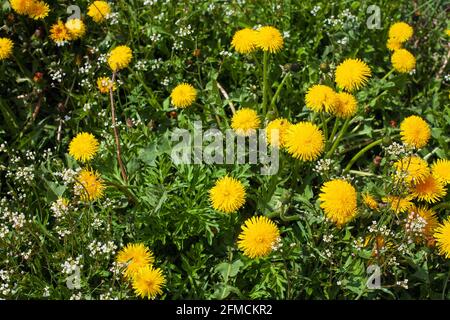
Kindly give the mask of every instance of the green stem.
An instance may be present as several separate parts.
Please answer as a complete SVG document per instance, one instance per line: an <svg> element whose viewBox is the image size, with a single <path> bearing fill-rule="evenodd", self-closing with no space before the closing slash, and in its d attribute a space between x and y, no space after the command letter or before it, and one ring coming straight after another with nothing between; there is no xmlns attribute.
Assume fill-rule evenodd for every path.
<svg viewBox="0 0 450 320"><path fill-rule="evenodd" d="M346 132L350 124L351 120L350 118L347 118L342 127L337 138L336 139L331 148L326 155L325 158L329 158L333 153L336 149L338 147L339 143Z"/></svg>
<svg viewBox="0 0 450 320"><path fill-rule="evenodd" d="M324 134L325 140L326 142L328 139L328 128L327 123L324 112L320 112L320 116L322 123L322 129Z"/></svg>
<svg viewBox="0 0 450 320"><path fill-rule="evenodd" d="M268 52L266 51L264 51L263 64L263 98L262 109L262 113L264 116L266 115L268 99L268 92L267 94L268 86Z"/></svg>
<svg viewBox="0 0 450 320"><path fill-rule="evenodd" d="M344 174L348 172L356 161L369 150L383 142L384 138L381 138L371 143L359 151L349 162L345 168L343 174L344 172Z"/></svg>
<svg viewBox="0 0 450 320"><path fill-rule="evenodd" d="M283 87L287 79L290 75L290 73L286 73L286 74L283 78L276 91L275 94L272 99L271 102L270 107L275 111L276 115L278 112L276 108L276 101L278 97L281 92L281 90Z"/></svg>
<svg viewBox="0 0 450 320"><path fill-rule="evenodd" d="M339 122L339 118L336 118L332 131L329 137L329 143L332 143L335 135L336 135L338 127Z"/></svg>
<svg viewBox="0 0 450 320"><path fill-rule="evenodd" d="M382 81L386 80L389 76L390 75L394 72L394 69L392 69L387 73L386 74L380 81Z"/></svg>

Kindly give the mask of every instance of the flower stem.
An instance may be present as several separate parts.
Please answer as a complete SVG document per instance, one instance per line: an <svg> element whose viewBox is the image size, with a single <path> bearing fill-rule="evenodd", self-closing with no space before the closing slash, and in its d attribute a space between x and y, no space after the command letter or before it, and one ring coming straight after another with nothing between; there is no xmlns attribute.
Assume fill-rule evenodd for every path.
<svg viewBox="0 0 450 320"><path fill-rule="evenodd" d="M329 158L334 152L338 146L340 141L342 140L342 138L346 132L350 124L351 120L350 118L347 118L342 127L338 135L331 148L326 155L325 158Z"/></svg>
<svg viewBox="0 0 450 320"><path fill-rule="evenodd" d="M327 122L325 117L325 113L324 112L320 112L320 116L322 123L322 127L325 139L326 142L328 139L328 129Z"/></svg>
<svg viewBox="0 0 450 320"><path fill-rule="evenodd" d="M290 73L286 73L278 87L271 101L270 107L277 115L278 113L278 111L276 107L276 101L287 79L290 75Z"/></svg>
<svg viewBox="0 0 450 320"><path fill-rule="evenodd" d="M263 63L263 98L262 109L262 113L265 117L266 111L267 113L268 93L268 52L264 50Z"/></svg>
<svg viewBox="0 0 450 320"><path fill-rule="evenodd" d="M387 73L386 74L380 81L382 81L386 80L389 76L390 75L394 72L394 69L392 69Z"/></svg>
<svg viewBox="0 0 450 320"><path fill-rule="evenodd" d="M381 138L371 143L359 151L349 162L345 168L343 172L344 174L348 172L356 161L363 155L368 151L374 147L382 143L384 139L385 138Z"/></svg>
<svg viewBox="0 0 450 320"><path fill-rule="evenodd" d="M125 168L121 158L121 151L119 135L118 130L116 123L116 116L114 103L113 90L113 86L111 85L109 89L112 118L113 131L114 133L116 147L118 163L120 168L122 177L125 183L129 182L128 181L128 180ZM114 72L112 76L111 83L114 84L116 76L116 72Z"/></svg>
<svg viewBox="0 0 450 320"><path fill-rule="evenodd" d="M339 118L336 118L335 121L332 131L329 137L328 143L331 144L333 141L335 135L336 135L338 127L339 122Z"/></svg>

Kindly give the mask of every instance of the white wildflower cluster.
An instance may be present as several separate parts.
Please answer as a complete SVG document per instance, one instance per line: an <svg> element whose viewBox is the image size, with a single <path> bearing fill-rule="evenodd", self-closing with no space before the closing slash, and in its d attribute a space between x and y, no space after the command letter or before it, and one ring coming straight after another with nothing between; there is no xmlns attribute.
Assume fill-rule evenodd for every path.
<svg viewBox="0 0 450 320"><path fill-rule="evenodd" d="M71 300L81 300L82 298L82 294L81 292L77 292L77 293L72 294L70 298L68 299Z"/></svg>
<svg viewBox="0 0 450 320"><path fill-rule="evenodd" d="M46 159L49 157L51 157L53 154L53 150L50 148L47 149L42 152L42 157Z"/></svg>
<svg viewBox="0 0 450 320"><path fill-rule="evenodd" d="M19 235L23 234L23 229L26 223L32 223L32 220L27 220L25 215L12 210L5 205L4 206L3 201L7 199L2 199L2 205L0 207L2 214L0 218L0 239L5 238L10 232L15 231Z"/></svg>
<svg viewBox="0 0 450 320"><path fill-rule="evenodd" d="M12 282L11 277L14 273L13 271L9 270L0 270L0 294L6 296L10 295L15 293L15 287L17 286L12 285Z"/></svg>
<svg viewBox="0 0 450 320"><path fill-rule="evenodd" d="M28 260L30 257L32 252L31 245L32 247L32 243L30 240L27 245L28 249L25 251L20 252L20 256L25 260Z"/></svg>
<svg viewBox="0 0 450 320"><path fill-rule="evenodd" d="M212 12L216 7L215 3L213 2L212 2L208 4L207 10L208 12Z"/></svg>
<svg viewBox="0 0 450 320"><path fill-rule="evenodd" d="M66 237L67 236L72 234L72 231L64 227L58 225L58 226L55 227L54 230L58 235L59 239L62 239Z"/></svg>
<svg viewBox="0 0 450 320"><path fill-rule="evenodd" d="M327 234L325 234L322 239L325 243L329 243L333 240L334 236L333 234L325 235Z"/></svg>
<svg viewBox="0 0 450 320"><path fill-rule="evenodd" d="M163 36L159 33L154 33L150 35L149 39L153 42L157 42L161 41L162 37Z"/></svg>
<svg viewBox="0 0 450 320"><path fill-rule="evenodd" d="M120 279L122 274L123 264L119 263L115 261L113 261L109 270L112 274L113 278L113 280L118 280Z"/></svg>
<svg viewBox="0 0 450 320"><path fill-rule="evenodd" d="M408 279L406 279L402 281L398 281L395 283L399 286L405 288L403 289L408 289Z"/></svg>
<svg viewBox="0 0 450 320"><path fill-rule="evenodd" d="M96 240L94 240L88 245L88 249L90 252L90 256L94 258L99 255L106 256L106 258L108 258L116 252L117 247L112 240L104 243Z"/></svg>
<svg viewBox="0 0 450 320"><path fill-rule="evenodd" d="M408 242L409 244L414 243L414 239L416 239L424 236L424 232L427 225L427 221L417 213L413 211L412 211L410 212L409 212L408 216L405 220L405 229L408 236Z"/></svg>
<svg viewBox="0 0 450 320"><path fill-rule="evenodd" d="M378 225L376 221L372 221L372 226L371 224L368 228L369 233L372 233L386 237L394 236L394 232L392 230L388 229L386 225L378 226Z"/></svg>
<svg viewBox="0 0 450 320"><path fill-rule="evenodd" d="M184 46L184 42L182 41L175 41L173 44L173 48L176 50L181 50Z"/></svg>
<svg viewBox="0 0 450 320"><path fill-rule="evenodd" d="M67 275L72 275L74 272L83 268L83 266L84 265L80 264L82 257L83 259L82 255L80 255L75 258L75 259L71 257L68 258L65 262L60 265L62 269L62 273L66 274Z"/></svg>
<svg viewBox="0 0 450 320"><path fill-rule="evenodd" d="M118 24L119 20L119 13L117 12L114 12L107 14L105 18L108 20L111 25L115 25Z"/></svg>
<svg viewBox="0 0 450 320"><path fill-rule="evenodd" d="M65 169L61 172L56 172L55 174L56 176L61 178L63 182L64 185L67 186L75 182L75 178L81 169L82 168L77 168L76 170L70 169Z"/></svg>
<svg viewBox="0 0 450 320"><path fill-rule="evenodd" d="M57 82L60 83L62 82L62 79L66 76L66 72L65 74L62 69L58 69L54 70L50 70L50 76L52 80Z"/></svg>
<svg viewBox="0 0 450 320"><path fill-rule="evenodd" d="M56 219L61 218L65 216L73 209L68 200L64 198L59 198L54 202L53 202L50 208L53 213L53 215Z"/></svg>
<svg viewBox="0 0 450 320"><path fill-rule="evenodd" d="M180 37L187 37L191 35L194 31L193 32L192 27L189 23L187 26L183 26L178 29L175 31L175 35L179 36ZM178 25L180 20L179 20L174 24Z"/></svg>
<svg viewBox="0 0 450 320"><path fill-rule="evenodd" d="M397 261L396 257L394 256L390 258L387 262L388 265L392 267L396 267L400 265L399 264Z"/></svg>
<svg viewBox="0 0 450 320"><path fill-rule="evenodd" d="M0 144L0 152L4 152L7 148L7 143L6 141Z"/></svg>
<svg viewBox="0 0 450 320"><path fill-rule="evenodd" d="M158 0L146 0L143 2L144 6L150 6L154 5L158 3Z"/></svg>
<svg viewBox="0 0 450 320"><path fill-rule="evenodd" d="M289 39L290 37L290 31L283 31L283 38L285 39Z"/></svg>
<svg viewBox="0 0 450 320"><path fill-rule="evenodd" d="M6 173L6 178L9 178L14 180L20 184L26 183L27 184L31 184L34 180L34 166L33 165L29 166L18 167L14 169L9 169Z"/></svg>
<svg viewBox="0 0 450 320"><path fill-rule="evenodd" d="M135 69L141 71L146 71L148 69L147 62L143 60L138 60L135 65Z"/></svg>
<svg viewBox="0 0 450 320"><path fill-rule="evenodd" d="M111 288L109 288L108 292L100 294L99 299L100 300L119 300L119 297L117 296L113 296L113 289Z"/></svg>
<svg viewBox="0 0 450 320"><path fill-rule="evenodd" d="M168 86L170 83L170 79L167 77L165 77L161 83L161 85L166 86Z"/></svg>
<svg viewBox="0 0 450 320"><path fill-rule="evenodd" d="M353 243L353 245L356 250L356 251L360 251L365 245L364 246L365 242L364 239L362 237L358 237L360 238L354 240Z"/></svg>
<svg viewBox="0 0 450 320"><path fill-rule="evenodd" d="M445 76L444 74L444 81L446 82L450 82L450 74L446 74Z"/></svg>
<svg viewBox="0 0 450 320"><path fill-rule="evenodd" d="M87 89L91 89L93 87L92 84L90 80L86 78L85 78L81 80L79 84L82 87Z"/></svg>
<svg viewBox="0 0 450 320"><path fill-rule="evenodd" d="M350 183L356 183L355 178L355 177L349 174L345 174L347 175L340 176L336 178L346 181Z"/></svg>
<svg viewBox="0 0 450 320"><path fill-rule="evenodd" d="M344 36L344 37L336 41L337 43L341 45L345 45L348 44L349 40L350 39L346 36Z"/></svg>
<svg viewBox="0 0 450 320"><path fill-rule="evenodd" d="M85 103L83 106L83 111L88 112L91 108L91 104L89 103Z"/></svg>
<svg viewBox="0 0 450 320"><path fill-rule="evenodd" d="M92 68L93 68L92 64L90 64L90 63L87 56L84 56L84 59L88 60L84 63L84 65L79 68L79 70L80 74L88 74L90 73Z"/></svg>
<svg viewBox="0 0 450 320"><path fill-rule="evenodd" d="M316 16L318 12L319 12L321 8L320 5L315 5L317 6L314 6L310 12L313 16Z"/></svg>
<svg viewBox="0 0 450 320"><path fill-rule="evenodd" d="M331 170L332 166L332 160L330 159L321 159L317 161L313 169L313 171L321 175L322 175L329 172Z"/></svg>
<svg viewBox="0 0 450 320"><path fill-rule="evenodd" d="M228 51L224 50L223 50L218 53L222 56L227 57L231 57L232 55L232 53Z"/></svg>
<svg viewBox="0 0 450 320"><path fill-rule="evenodd" d="M328 25L332 27L345 28L350 28L356 26L357 21L358 23L358 18L351 13L349 9L345 9L340 13L336 16L332 15L324 21L326 25Z"/></svg>
<svg viewBox="0 0 450 320"><path fill-rule="evenodd" d="M45 297L49 297L50 295L50 288L51 287L48 286L44 287L42 296Z"/></svg>
<svg viewBox="0 0 450 320"><path fill-rule="evenodd" d="M282 248L282 242L280 237L279 237L272 243L271 247L273 251L278 251L282 252L281 246Z"/></svg>
<svg viewBox="0 0 450 320"><path fill-rule="evenodd" d="M160 69L163 64L163 62L162 58L157 58L159 59L154 59L149 61L150 69L153 71Z"/></svg>
<svg viewBox="0 0 450 320"><path fill-rule="evenodd" d="M389 156L393 158L397 158L402 157L406 155L410 152L407 147L403 144L395 142L394 142L388 146L384 147L384 152Z"/></svg>
<svg viewBox="0 0 450 320"><path fill-rule="evenodd" d="M331 250L331 249L328 248L324 250L324 254L329 260L333 255L333 254ZM333 264L332 260L331 262L330 260L331 264Z"/></svg>
<svg viewBox="0 0 450 320"><path fill-rule="evenodd" d="M108 54L100 54L98 58L97 57L97 62L100 64L105 64L107 62Z"/></svg>

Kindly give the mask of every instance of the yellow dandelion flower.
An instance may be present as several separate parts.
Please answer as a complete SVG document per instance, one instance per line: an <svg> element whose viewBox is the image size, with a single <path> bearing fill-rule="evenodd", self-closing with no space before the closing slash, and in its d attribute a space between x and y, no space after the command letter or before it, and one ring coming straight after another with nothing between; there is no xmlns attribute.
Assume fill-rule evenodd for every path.
<svg viewBox="0 0 450 320"><path fill-rule="evenodd" d="M343 180L336 179L327 182L323 184L319 197L320 201L320 207L324 210L326 217L336 224L339 227L347 223L355 217L357 213L357 196L355 188L348 182Z"/></svg>
<svg viewBox="0 0 450 320"><path fill-rule="evenodd" d="M93 3L89 5L87 14L97 23L100 23L106 20L106 17L111 13L111 9L109 4L105 1L94 1Z"/></svg>
<svg viewBox="0 0 450 320"><path fill-rule="evenodd" d="M6 38L0 38L0 61L9 58L12 54L14 44L13 43L10 39Z"/></svg>
<svg viewBox="0 0 450 320"><path fill-rule="evenodd" d="M77 18L73 19L69 19L65 24L65 26L69 33L70 37L71 40L75 40L80 38L83 37L86 31L86 28L84 22L80 19L75 19Z"/></svg>
<svg viewBox="0 0 450 320"><path fill-rule="evenodd" d="M425 146L428 142L431 136L431 131L429 126L426 121L424 121L421 117L417 116L410 116L403 120L400 126L402 140L406 145L417 148L421 148Z"/></svg>
<svg viewBox="0 0 450 320"><path fill-rule="evenodd" d="M109 93L110 88L112 88L112 92L113 91L117 90L115 82L114 84L111 79L107 77L99 77L97 80L97 86L100 92L104 94Z"/></svg>
<svg viewBox="0 0 450 320"><path fill-rule="evenodd" d="M307 93L305 97L306 106L312 110L316 112L323 112L321 111L329 112L333 111L337 102L337 98L336 93L333 89L325 85L319 85L314 85L308 89Z"/></svg>
<svg viewBox="0 0 450 320"><path fill-rule="evenodd" d="M256 48L256 43L257 31L254 30L249 28L245 28L236 32L233 37L231 44L234 49L239 53L243 54L247 54L253 52Z"/></svg>
<svg viewBox="0 0 450 320"><path fill-rule="evenodd" d="M347 59L339 65L336 69L335 74L335 80L338 87L347 91L353 91L358 89L362 87L367 83L368 79L371 75L371 69L366 63L359 59Z"/></svg>
<svg viewBox="0 0 450 320"><path fill-rule="evenodd" d="M413 28L408 24L404 22L397 22L397 23L392 24L389 30L389 38L401 43L405 42L410 39L413 35Z"/></svg>
<svg viewBox="0 0 450 320"><path fill-rule="evenodd" d="M66 41L70 40L70 36L69 32L62 21L58 21L57 23L52 25L50 29L50 38L58 45L63 45Z"/></svg>
<svg viewBox="0 0 450 320"><path fill-rule="evenodd" d="M275 147L284 147L286 143L286 137L288 130L291 125L291 123L286 119L282 118L278 118L268 123L267 127L266 128L266 135L268 144L269 144Z"/></svg>
<svg viewBox="0 0 450 320"><path fill-rule="evenodd" d="M29 9L33 2L33 0L10 0L10 4L12 9L17 13L21 15L27 15L29 11Z"/></svg>
<svg viewBox="0 0 450 320"><path fill-rule="evenodd" d="M171 100L173 105L178 108L185 108L191 106L196 99L197 95L197 93L195 89L192 85L185 83L183 83L178 85L172 90L171 95Z"/></svg>
<svg viewBox="0 0 450 320"><path fill-rule="evenodd" d="M92 160L98 151L99 144L96 138L90 133L83 132L78 134L75 138L73 138L69 145L69 154L73 157L78 161L86 162Z"/></svg>
<svg viewBox="0 0 450 320"><path fill-rule="evenodd" d="M427 162L419 157L415 156L410 156L401 159L394 163L394 167L396 170L395 174L397 179L401 179L408 183L415 183L423 181L430 173Z"/></svg>
<svg viewBox="0 0 450 320"><path fill-rule="evenodd" d="M249 136L255 134L256 130L260 125L260 119L255 110L247 108L242 108L235 113L232 118L231 123L232 128L238 135L243 136Z"/></svg>
<svg viewBox="0 0 450 320"><path fill-rule="evenodd" d="M401 42L397 41L394 39L388 39L387 43L386 45L389 50L392 51L398 50L402 48L402 46Z"/></svg>
<svg viewBox="0 0 450 320"><path fill-rule="evenodd" d="M431 169L433 176L441 180L445 185L450 184L450 161L448 160L439 159L432 164Z"/></svg>
<svg viewBox="0 0 450 320"><path fill-rule="evenodd" d="M74 188L74 193L79 196L80 196L81 200L86 201L93 201L99 199L103 196L105 187L103 181L100 177L98 173L87 169L83 169L76 177L76 182Z"/></svg>
<svg viewBox="0 0 450 320"><path fill-rule="evenodd" d="M286 140L285 144L288 152L294 157L303 161L313 161L317 159L324 150L324 142L325 140L321 130L314 124L309 122L299 122L301 123L294 124L290 126L286 135Z"/></svg>
<svg viewBox="0 0 450 320"><path fill-rule="evenodd" d="M447 29L445 32L447 36L450 36L450 29Z"/></svg>
<svg viewBox="0 0 450 320"><path fill-rule="evenodd" d="M446 218L448 219L446 220L435 229L434 238L436 239L438 250L439 248L439 254L443 255L446 258L450 258L450 218Z"/></svg>
<svg viewBox="0 0 450 320"><path fill-rule="evenodd" d="M378 203L376 200L370 193L366 192L362 195L363 202L367 207L373 210L377 210L378 208Z"/></svg>
<svg viewBox="0 0 450 320"><path fill-rule="evenodd" d="M226 176L217 180L214 186L209 192L210 196L210 200L214 209L220 211L227 213L231 213L235 212L239 209L245 204L245 200L246 194L245 189L243 185L240 181L236 179L231 177Z"/></svg>
<svg viewBox="0 0 450 320"><path fill-rule="evenodd" d="M125 266L124 274L126 278L131 278L142 268L149 265L153 264L155 259L153 253L142 243L129 243L123 248L119 251L116 257L116 260L121 266Z"/></svg>
<svg viewBox="0 0 450 320"><path fill-rule="evenodd" d="M415 58L408 50L404 49L399 49L394 52L391 57L391 62L395 70L396 70L401 73L407 73L411 71L415 68L416 63L416 59Z"/></svg>
<svg viewBox="0 0 450 320"><path fill-rule="evenodd" d="M28 15L32 18L36 20L43 19L49 15L50 9L48 4L42 1L33 1L29 7L28 10Z"/></svg>
<svg viewBox="0 0 450 320"><path fill-rule="evenodd" d="M413 186L412 190L414 197L421 201L425 201L429 203L434 203L444 197L447 193L446 189L443 182L439 179L430 174L429 176L422 181L417 183Z"/></svg>
<svg viewBox="0 0 450 320"><path fill-rule="evenodd" d="M162 294L162 288L166 282L166 280L160 268L154 268L150 266L145 266L139 270L133 278L132 286L135 291L136 295L137 295L143 298L154 299L157 297L155 296Z"/></svg>
<svg viewBox="0 0 450 320"><path fill-rule="evenodd" d="M123 69L127 67L131 61L132 57L132 51L128 46L122 45L115 48L111 51L107 60L109 66L114 72Z"/></svg>
<svg viewBox="0 0 450 320"><path fill-rule="evenodd" d="M284 42L281 32L277 29L271 26L265 26L258 29L256 35L255 40L257 48L258 47L264 51L269 51L267 52L275 53L281 50L283 46Z"/></svg>
<svg viewBox="0 0 450 320"><path fill-rule="evenodd" d="M357 101L355 97L351 94L346 92L339 92L341 93L337 93L336 98L335 108L333 109L333 113L336 117L343 118L347 118L351 117L356 113L357 109Z"/></svg>
<svg viewBox="0 0 450 320"><path fill-rule="evenodd" d="M387 196L382 198L382 201L388 204L389 208L395 213L397 214L406 212L409 209L414 205L411 201L412 201L413 197L411 196L399 197L401 196L393 196L389 195Z"/></svg>
<svg viewBox="0 0 450 320"><path fill-rule="evenodd" d="M410 214L408 217L408 221L409 220L415 219L419 217L423 219L425 223L424 227L421 229L422 233L426 238L430 238L433 236L434 232L438 225L439 224L437 219L436 214L433 210L422 206L417 206L413 205L409 210Z"/></svg>
<svg viewBox="0 0 450 320"><path fill-rule="evenodd" d="M239 236L238 244L238 248L243 251L244 255L253 259L266 256L272 251L272 247L280 241L280 233L274 222L264 216L260 216L247 219L242 227L242 231Z"/></svg>

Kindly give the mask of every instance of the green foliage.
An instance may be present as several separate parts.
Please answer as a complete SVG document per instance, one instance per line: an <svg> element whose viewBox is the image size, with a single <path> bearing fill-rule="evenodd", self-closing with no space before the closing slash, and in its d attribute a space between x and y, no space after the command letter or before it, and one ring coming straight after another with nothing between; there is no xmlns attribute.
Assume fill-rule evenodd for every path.
<svg viewBox="0 0 450 320"><path fill-rule="evenodd" d="M417 153L431 164L436 158L448 159L450 125L447 20L444 1L370 1L381 8L381 29L368 29L367 1L297 1L283 0L191 1L111 1L114 17L99 25L86 15L89 0L77 0L88 32L82 39L58 46L48 37L52 23L67 19L66 7L74 3L73 1L47 1L51 9L49 16L40 21L16 14L5 1L0 10L0 36L14 40L13 57L0 61L0 297L8 299L135 299L130 283L124 280L114 262L117 251L129 243L143 242L156 256L155 266L162 269L167 280L161 299L449 299L449 261L424 241L414 242L405 230L406 213L396 215L382 199L387 195L405 195L405 191L393 177L392 163L398 159L386 150L393 141L399 142L399 124L405 117L415 114L424 118L433 130L429 144ZM271 24L284 32L284 49L270 56L267 93L271 99L280 86L274 110L260 115L264 126L277 115L293 122L312 121L324 127L303 101L308 87L318 83L334 86L334 68L346 58L360 58L370 65L373 74L367 86L356 94L359 109L326 166L295 160L286 152L280 152L280 168L275 176L260 175L261 165L215 164L174 165L171 158L172 146L171 133L175 128L192 129L194 121L201 120L204 128L230 129L232 113L231 107L259 109L262 99L263 53L240 55L231 48L231 38L238 29ZM100 142L99 153L87 166L99 172L107 187L104 198L88 203L80 201L68 176L81 167L68 153L68 144L78 132L92 132ZM358 193L358 217L340 229L326 219L317 199L323 182L348 174ZM235 244L245 219L255 215L265 215L275 221L281 232L281 246L266 257L250 260ZM109 95L100 93L96 86L98 76L112 77L105 58L113 47L125 44L134 50L132 64L117 74L118 87L114 94L123 160L129 181L125 182L118 167ZM417 57L416 71L410 74L387 74L391 69L390 54L386 47L388 27L397 20L411 23L416 34L405 46ZM216 180L227 174L241 180L247 189L246 205L230 216L213 210L208 195ZM170 91L181 82L191 83L198 91L197 102L187 109L175 109L170 102ZM78 256L82 282L77 290L67 286L68 268ZM373 263L381 267L381 289L368 289L366 268ZM431 206L440 222L449 215L449 195ZM70 199L70 210L62 217L55 216L54 204L61 196ZM370 192L379 202L380 210L372 210L363 205L362 192ZM381 138L381 142L357 158L348 172L343 170L358 151ZM328 116L327 129L341 129L344 122ZM379 248L378 237L383 237L384 245ZM377 228L371 231L372 221L377 221Z"/></svg>

